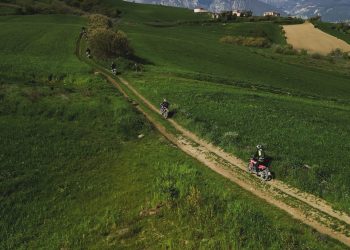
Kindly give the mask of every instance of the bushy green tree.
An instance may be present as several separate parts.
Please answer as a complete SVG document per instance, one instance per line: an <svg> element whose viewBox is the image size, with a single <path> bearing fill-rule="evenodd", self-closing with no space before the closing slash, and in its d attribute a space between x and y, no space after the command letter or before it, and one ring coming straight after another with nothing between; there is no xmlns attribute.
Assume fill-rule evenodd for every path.
<svg viewBox="0 0 350 250"><path fill-rule="evenodd" d="M93 55L100 59L104 59L113 58L121 56L128 56L132 54L132 50L130 46L126 34L121 31L115 32L109 29L98 28L91 31L89 37L89 45Z"/></svg>
<svg viewBox="0 0 350 250"><path fill-rule="evenodd" d="M93 14L88 16L88 20L89 30L91 30L93 33L93 30L102 28L104 29L108 29L112 27L112 23L110 19L107 16L99 14Z"/></svg>

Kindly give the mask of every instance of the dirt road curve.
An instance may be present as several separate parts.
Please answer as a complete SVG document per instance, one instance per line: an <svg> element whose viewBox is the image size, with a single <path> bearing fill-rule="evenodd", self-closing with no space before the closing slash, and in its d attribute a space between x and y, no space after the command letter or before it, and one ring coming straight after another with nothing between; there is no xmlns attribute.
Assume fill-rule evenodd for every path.
<svg viewBox="0 0 350 250"><path fill-rule="evenodd" d="M285 30L288 44L290 44L296 49L305 49L312 53L319 53L324 55L329 53L333 50L339 48L345 52L350 52L350 45L344 41L328 34L316 28L311 23L305 22L304 24L292 25L284 25L283 28Z"/></svg>

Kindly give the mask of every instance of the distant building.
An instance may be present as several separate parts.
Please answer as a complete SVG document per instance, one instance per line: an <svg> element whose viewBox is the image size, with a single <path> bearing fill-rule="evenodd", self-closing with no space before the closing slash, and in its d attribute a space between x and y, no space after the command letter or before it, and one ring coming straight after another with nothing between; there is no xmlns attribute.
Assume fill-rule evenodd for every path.
<svg viewBox="0 0 350 250"><path fill-rule="evenodd" d="M280 13L274 11L270 11L268 12L264 12L263 16L270 16L279 17L280 15Z"/></svg>
<svg viewBox="0 0 350 250"><path fill-rule="evenodd" d="M210 13L211 17L214 19L218 19L220 16L220 14L218 13Z"/></svg>
<svg viewBox="0 0 350 250"><path fill-rule="evenodd" d="M232 15L239 17L248 17L252 16L253 12L252 14L252 11L244 10L233 10L232 13Z"/></svg>
<svg viewBox="0 0 350 250"><path fill-rule="evenodd" d="M232 13L232 15L237 15L235 16L240 17L242 13L240 10L233 10Z"/></svg>
<svg viewBox="0 0 350 250"><path fill-rule="evenodd" d="M197 8L195 8L194 11L194 13L205 13L209 12L205 9L201 7Z"/></svg>

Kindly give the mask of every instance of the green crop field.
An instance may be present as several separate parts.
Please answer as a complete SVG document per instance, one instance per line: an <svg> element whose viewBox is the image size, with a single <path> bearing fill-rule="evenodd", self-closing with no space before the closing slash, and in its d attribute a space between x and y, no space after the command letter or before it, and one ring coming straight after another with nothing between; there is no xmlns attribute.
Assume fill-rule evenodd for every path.
<svg viewBox="0 0 350 250"><path fill-rule="evenodd" d="M341 31L335 29L335 24L331 23L321 22L316 22L315 24L318 28L327 33L345 41L348 43L350 43L350 33L341 32Z"/></svg>
<svg viewBox="0 0 350 250"><path fill-rule="evenodd" d="M219 43L220 38L226 35L241 33L245 34L256 33L260 30L266 33L270 39L277 44L285 43L279 27L275 24L265 23L258 25L251 23L246 24L236 23L224 25L220 24L186 25L175 25L171 27L156 27L142 24L136 25L130 25L126 23L121 26L128 34L137 53L140 57L145 58L155 65L157 70L186 73L197 73L225 79L227 83L233 85L237 82L242 82L249 85L261 85L269 88L282 89L307 95L320 96L330 98L345 99L349 98L348 87L350 83L349 74L342 71L333 63L328 63L326 67L315 68L316 61L312 62L311 66L305 65L305 59L301 56L283 56L277 55L270 49L256 49L235 45ZM242 32L243 28L247 31Z"/></svg>
<svg viewBox="0 0 350 250"><path fill-rule="evenodd" d="M120 22L121 28L127 33L138 56L150 62L146 67L144 73L128 73L127 78L156 106L164 96L172 103L176 112L175 119L196 133L246 160L254 151L254 145L261 143L267 146L267 152L273 159L272 167L277 178L330 201L338 208L350 213L350 173L348 169L349 155L349 107L350 80L349 76L350 60L329 58L319 58L304 54L286 55L275 53L274 46L282 46L286 43L281 28L273 22L252 23L248 22L230 23L174 23L168 26L152 25L145 21L140 13L126 11ZM223 44L218 41L226 35L257 36L261 34L268 38L274 45L270 48L253 48L229 44ZM167 17L163 23L169 23Z"/></svg>
<svg viewBox="0 0 350 250"><path fill-rule="evenodd" d="M346 249L343 245L324 236L292 219L283 212L262 202L230 182L222 178L181 152L156 133L147 121L112 86L99 76L94 74L90 67L79 61L74 54L76 41L80 28L86 22L82 17L54 16L13 16L0 18L0 53L1 57L0 112L0 249L110 249L180 248L193 249L241 248L250 249ZM144 137L139 139L141 133Z"/></svg>
<svg viewBox="0 0 350 250"><path fill-rule="evenodd" d="M72 33L78 33L84 22L79 17L69 16L49 16L44 19L46 23L43 26L43 17L34 15L29 17L17 16L10 16L0 17L0 27L2 35L0 41L0 55L2 59L0 66L0 81L7 79L17 79L20 81L24 80L33 81L53 81L62 79L69 75L88 71L87 66L78 63L78 59L74 55L76 37L72 37ZM57 27L57 22L61 25Z"/></svg>

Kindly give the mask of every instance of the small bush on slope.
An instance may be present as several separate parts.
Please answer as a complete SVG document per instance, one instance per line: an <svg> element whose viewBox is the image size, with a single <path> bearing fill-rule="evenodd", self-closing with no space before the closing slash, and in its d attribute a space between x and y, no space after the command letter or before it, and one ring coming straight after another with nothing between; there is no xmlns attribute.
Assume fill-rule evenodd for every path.
<svg viewBox="0 0 350 250"><path fill-rule="evenodd" d="M220 42L224 43L240 45L251 47L255 47L266 48L271 46L271 44L269 40L267 38L263 37L252 37L234 36L225 36L220 39Z"/></svg>

